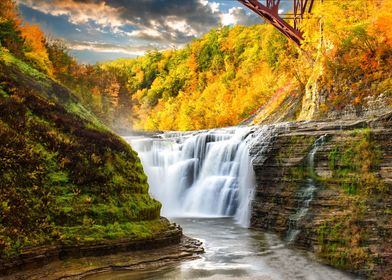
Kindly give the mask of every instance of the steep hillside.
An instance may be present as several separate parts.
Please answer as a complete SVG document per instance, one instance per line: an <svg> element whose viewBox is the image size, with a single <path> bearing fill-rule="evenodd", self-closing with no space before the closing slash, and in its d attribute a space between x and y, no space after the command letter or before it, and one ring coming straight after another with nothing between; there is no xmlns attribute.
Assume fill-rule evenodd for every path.
<svg viewBox="0 0 392 280"><path fill-rule="evenodd" d="M147 180L138 156L125 142L102 125L97 119L81 106L71 92L60 84L16 58L3 48L0 51L0 195L0 262L14 258L33 246L67 244L78 245L109 239L128 238L133 239L148 238L162 234L170 228L168 221L160 219L161 204L149 196Z"/></svg>
<svg viewBox="0 0 392 280"><path fill-rule="evenodd" d="M111 109L127 114L121 104L128 108L128 115L132 114L134 127L139 129L156 130L188 130L235 125L243 121L254 119L254 123L271 122L286 120L354 117L377 113L384 108L391 106L391 95L392 81L390 66L392 62L392 45L389 22L392 12L391 0L374 1L353 0L348 6L346 1L326 1L322 4L317 3L311 16L305 19L302 24L305 40L303 46L299 49L271 26L264 24L248 27L240 26L219 28L211 31L201 38L194 41L182 49L159 52L151 52L144 56L135 59L119 60L97 66L100 72L117 73L119 79L110 86L94 87L95 93L108 96L107 92L117 93L117 104ZM130 97L134 100L132 104L122 102Z"/></svg>
<svg viewBox="0 0 392 280"><path fill-rule="evenodd" d="M392 15L392 0L352 0L349 5L344 1L316 1L312 14L303 19L301 27L305 39L300 49L268 24L216 28L179 50L153 51L134 59L123 59L95 65L80 65L68 53L64 44L56 42L46 43L42 32L35 26L18 26L18 20L14 20L13 27L4 23L0 27L8 31L0 36L3 40L2 45L12 49L17 56L71 88L82 104L96 115L106 125L118 131L122 129L155 130L189 130L236 125L240 123L270 123L287 120L334 119L345 117L352 118L385 113L391 105L392 74L390 68L392 61L392 45L390 23ZM19 46L16 50L13 42L18 42Z"/></svg>

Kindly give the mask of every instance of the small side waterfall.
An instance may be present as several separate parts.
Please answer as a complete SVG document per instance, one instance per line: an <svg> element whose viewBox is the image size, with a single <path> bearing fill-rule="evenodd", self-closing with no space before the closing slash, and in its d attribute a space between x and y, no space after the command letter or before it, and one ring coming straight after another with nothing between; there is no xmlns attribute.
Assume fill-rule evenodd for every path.
<svg viewBox="0 0 392 280"><path fill-rule="evenodd" d="M304 218L307 214L309 210L311 201L313 200L315 193L317 189L316 183L314 179L315 172L314 165L314 159L316 154L320 147L324 144L326 136L322 136L316 140L311 149L307 157L307 170L309 175L305 182L304 187L300 189L296 196L298 200L298 205L296 213L295 213L289 217L289 228L287 233L286 240L290 243L294 242L297 238L301 230L299 224Z"/></svg>
<svg viewBox="0 0 392 280"><path fill-rule="evenodd" d="M169 216L193 216L197 217L210 216L234 216L241 225L247 226L249 221L249 210L252 199L255 182L254 175L246 139L255 131L248 127L235 127L193 132L175 133L163 133L160 138L141 138L129 137L125 138L139 154L148 178L152 195L163 203L162 214Z"/></svg>

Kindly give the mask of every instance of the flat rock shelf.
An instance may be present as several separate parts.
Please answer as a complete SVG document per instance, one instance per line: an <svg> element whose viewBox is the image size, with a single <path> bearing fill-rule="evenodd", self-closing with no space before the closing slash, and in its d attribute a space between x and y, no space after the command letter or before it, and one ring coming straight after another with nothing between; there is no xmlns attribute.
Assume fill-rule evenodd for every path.
<svg viewBox="0 0 392 280"><path fill-rule="evenodd" d="M0 262L0 275L6 275L0 278L3 280L20 279L45 279L49 280L66 279L81 279L88 276L114 270L133 270L156 269L172 265L182 261L198 258L199 254L204 252L201 242L183 235L181 227L173 224L170 230L160 236L148 239L138 240L110 240L97 243L71 246L45 246L28 250L17 258L10 260Z"/></svg>

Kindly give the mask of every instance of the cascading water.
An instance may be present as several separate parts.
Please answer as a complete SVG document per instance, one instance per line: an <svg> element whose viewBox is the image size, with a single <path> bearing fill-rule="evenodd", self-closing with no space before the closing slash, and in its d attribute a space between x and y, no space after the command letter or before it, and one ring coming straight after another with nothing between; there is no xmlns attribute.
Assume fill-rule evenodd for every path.
<svg viewBox="0 0 392 280"><path fill-rule="evenodd" d="M298 200L298 208L295 214L291 215L289 218L289 228L287 233L286 240L290 243L294 242L298 236L300 232L300 228L299 224L301 220L305 217L309 210L311 202L317 189L316 183L314 179L315 172L314 165L314 159L316 154L320 147L325 143L325 135L317 139L313 145L308 155L307 160L307 169L309 175L305 182L304 187L300 189L296 196Z"/></svg>
<svg viewBox="0 0 392 280"><path fill-rule="evenodd" d="M153 196L163 203L162 214L169 216L194 216L198 217L205 216L234 216L243 226L247 226L249 221L249 210L255 182L254 175L246 139L254 131L248 127L237 127L187 133L165 133L159 138L141 138L129 137L125 138L139 154L149 179L150 189Z"/></svg>
<svg viewBox="0 0 392 280"><path fill-rule="evenodd" d="M181 224L188 235L203 239L205 252L202 258L182 263L178 266L172 266L172 261L169 268L142 272L129 270L116 272L112 271L101 276L94 274L91 279L181 279L312 279L346 280L355 278L314 262L314 258L308 259L303 252L289 249L276 236L258 231L251 231L234 224L232 219L215 219L187 217L174 218L173 216L221 216L235 214L236 218L246 226L249 219L249 207L253 197L253 167L262 180L263 164L268 161L275 137L290 130L290 123L277 125L248 128L233 128L185 133L165 133L157 138L125 137L139 153L146 172L149 177L150 189L155 197L162 201L165 215L169 214L174 222ZM314 158L320 141L313 146L308 158L309 168L313 172ZM251 163L248 154L248 146L253 162Z"/></svg>

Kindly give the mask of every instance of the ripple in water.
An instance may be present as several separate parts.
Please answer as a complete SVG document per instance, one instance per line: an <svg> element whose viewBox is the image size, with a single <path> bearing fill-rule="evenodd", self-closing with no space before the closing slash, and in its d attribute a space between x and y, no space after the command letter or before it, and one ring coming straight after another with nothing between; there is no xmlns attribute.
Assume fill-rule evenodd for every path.
<svg viewBox="0 0 392 280"><path fill-rule="evenodd" d="M296 280L351 280L357 278L319 263L313 259L311 254L288 247L274 235L247 229L240 226L231 218L176 218L175 222L182 225L186 235L196 237L204 242L205 252L200 259L181 263L178 266L157 271L136 272L113 272L95 276L89 279L104 280L129 280L144 279L148 280L197 279L213 280L220 279Z"/></svg>
<svg viewBox="0 0 392 280"><path fill-rule="evenodd" d="M163 216L178 217L173 220L182 226L185 234L204 241L205 254L198 260L185 262L176 267L144 272L113 272L99 276L95 276L91 279L109 279L118 280L147 279L151 280L166 279L255 279L276 280L280 279L329 280L342 280L355 279L354 277L318 263L310 254L288 247L274 235L259 232L247 229L250 205L253 196L254 178L248 146L257 150L259 161L264 159L262 155L273 138L277 126L267 126L256 129L248 127L219 129L184 133L164 133L161 138L124 137L140 155L148 179L152 195L163 203Z"/></svg>

